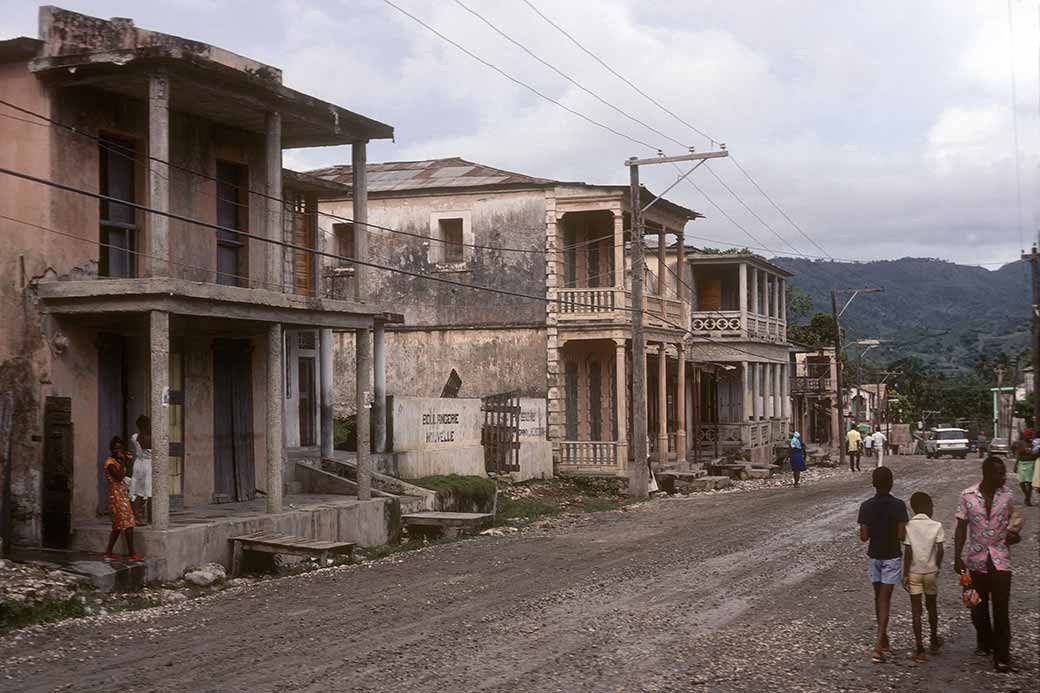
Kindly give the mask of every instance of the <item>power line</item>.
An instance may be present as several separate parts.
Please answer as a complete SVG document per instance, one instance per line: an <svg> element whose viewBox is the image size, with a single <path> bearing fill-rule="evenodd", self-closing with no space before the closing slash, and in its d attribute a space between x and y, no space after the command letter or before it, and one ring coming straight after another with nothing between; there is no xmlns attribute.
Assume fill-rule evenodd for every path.
<svg viewBox="0 0 1040 693"><path fill-rule="evenodd" d="M522 43L506 33L485 17L466 5L460 0L454 0L456 4L482 22L494 31L537 61L600 102L631 121L642 126L660 136L685 149L689 149L689 145L678 140L628 113L599 95L536 54Z"/></svg>
<svg viewBox="0 0 1040 693"><path fill-rule="evenodd" d="M541 98L601 129L634 143L654 151L661 151L657 147L637 138L630 136L567 106L558 100L549 96L527 83L511 75L492 63L482 58L445 35L418 17L412 14L389 0L383 0L383 2L414 21L468 56L535 94Z"/></svg>
<svg viewBox="0 0 1040 693"><path fill-rule="evenodd" d="M709 135L686 120L646 92L607 63L598 55L589 49L572 35L538 9L530 0L523 0L526 5L542 19L568 39L577 47L592 58L609 72L634 90L662 111L694 132L709 140L713 144L719 140ZM734 158L733 162L777 211L807 240L822 253L826 256L831 255L814 240L771 198L751 175Z"/></svg>
<svg viewBox="0 0 1040 693"><path fill-rule="evenodd" d="M219 182L217 177L179 164L143 153L138 153L135 149L122 146L114 142L22 107L0 98L0 104L46 121L45 123L37 123L0 112L0 117L5 117L22 122L42 127L54 127L63 129L96 142L107 151L137 162L155 162L199 177L212 182ZM518 248L499 246L492 246L470 243L454 243L447 240L401 230L368 222L358 222L348 217L315 210L315 215L338 221L355 224L369 228L444 244L458 245L484 250L533 254L546 254L545 249ZM231 187L243 192L284 205L289 201L249 187L233 183L226 183ZM216 194L215 198L248 209L248 204L226 199ZM544 230L544 226L529 227L534 230ZM169 182L169 176L159 175ZM323 232L324 236L329 237L328 232Z"/></svg>
<svg viewBox="0 0 1040 693"><path fill-rule="evenodd" d="M597 55L587 48L569 33L539 10L530 0L523 0L528 7L549 24L571 41L577 47L591 57L612 74L659 108L682 124L709 141L712 146L720 141L716 138L712 137L685 120L641 89L634 83L618 72Z"/></svg>

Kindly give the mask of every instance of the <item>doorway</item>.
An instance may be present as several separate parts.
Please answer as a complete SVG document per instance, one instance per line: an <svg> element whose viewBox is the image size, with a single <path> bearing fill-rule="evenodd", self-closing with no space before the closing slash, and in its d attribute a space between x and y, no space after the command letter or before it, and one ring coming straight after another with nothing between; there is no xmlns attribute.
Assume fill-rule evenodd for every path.
<svg viewBox="0 0 1040 693"><path fill-rule="evenodd" d="M45 401L44 414L44 443L42 493L42 542L44 546L63 549L69 547L72 527L73 453L73 427L71 419L71 398L65 397L48 396Z"/></svg>
<svg viewBox="0 0 1040 693"><path fill-rule="evenodd" d="M300 445L304 447L316 445L315 419L317 414L317 405L315 393L315 383L316 361L314 357L300 357L298 361L299 365L298 384Z"/></svg>
<svg viewBox="0 0 1040 693"><path fill-rule="evenodd" d="M127 351L125 338L119 335L109 334L99 334L97 339L98 359L98 399L97 480L98 514L102 515L107 513L108 486L104 471L104 465L110 453L109 447L111 439L115 436L120 436L125 441L127 437Z"/></svg>
<svg viewBox="0 0 1040 693"><path fill-rule="evenodd" d="M227 502L252 500L256 494L253 437L252 371L251 367L252 345L248 340L214 340L214 500Z"/></svg>

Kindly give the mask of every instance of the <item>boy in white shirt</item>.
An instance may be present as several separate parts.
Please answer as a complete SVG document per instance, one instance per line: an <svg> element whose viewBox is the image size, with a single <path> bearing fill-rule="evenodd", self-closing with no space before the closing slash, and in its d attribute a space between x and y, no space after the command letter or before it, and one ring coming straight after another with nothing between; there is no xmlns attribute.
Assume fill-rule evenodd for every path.
<svg viewBox="0 0 1040 693"><path fill-rule="evenodd" d="M925 492L915 492L910 499L911 508L915 514L906 525L903 565L903 586L909 592L912 606L913 628L916 641L915 662L926 662L922 631L922 593L928 613L930 628L930 652L937 655L943 642L938 636L937 589L937 576L943 557L944 532L941 523L931 519L933 504L931 497Z"/></svg>

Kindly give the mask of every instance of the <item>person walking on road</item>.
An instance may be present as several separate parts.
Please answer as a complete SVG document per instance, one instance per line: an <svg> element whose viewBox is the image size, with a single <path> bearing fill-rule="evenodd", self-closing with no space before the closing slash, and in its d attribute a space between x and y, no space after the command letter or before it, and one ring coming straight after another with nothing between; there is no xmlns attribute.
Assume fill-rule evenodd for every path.
<svg viewBox="0 0 1040 693"><path fill-rule="evenodd" d="M857 427L852 423L847 434L847 450L849 458L850 471L860 471L862 437Z"/></svg>
<svg viewBox="0 0 1040 693"><path fill-rule="evenodd" d="M976 655L992 656L996 671L1003 672L1010 670L1010 641L1009 604L1012 573L1008 546L1020 541L1020 520L1013 506L1013 495L1005 486L1007 474L1003 459L991 455L982 463L982 480L963 491L959 501L955 539L955 568L958 573L970 572L971 582L980 599L971 611L977 637ZM968 549L966 557L961 556L967 543ZM992 604L992 622L990 611Z"/></svg>
<svg viewBox="0 0 1040 693"><path fill-rule="evenodd" d="M805 448L799 432L793 433L790 443L790 448L789 459L794 478L794 486L799 486L800 478L801 473L805 471L806 467L805 460Z"/></svg>
<svg viewBox="0 0 1040 693"><path fill-rule="evenodd" d="M1035 465L1036 455L1032 441L1033 433L1031 429L1027 429L1022 432L1019 440L1015 442L1013 449L1015 461L1015 472L1024 496L1024 502L1026 506L1032 506L1032 482Z"/></svg>
<svg viewBox="0 0 1040 693"><path fill-rule="evenodd" d="M867 437L871 440L876 458L876 467L880 467L884 466L885 448L887 444L887 438L882 432L880 426L877 426L873 434Z"/></svg>
<svg viewBox="0 0 1040 693"><path fill-rule="evenodd" d="M877 623L877 637L872 658L875 663L883 663L890 648L887 632L892 594L896 584L902 583L903 573L901 545L904 539L908 518L905 502L891 495L894 480L890 467L877 467L872 474L872 482L876 492L872 498L861 504L858 516L860 542L868 542L868 576L873 586L875 612Z"/></svg>
<svg viewBox="0 0 1040 693"><path fill-rule="evenodd" d="M910 499L911 508L915 514L906 525L903 564L903 587L910 595L912 610L912 620L916 647L913 661L920 663L926 661L923 639L922 612L922 594L928 612L930 631L930 652L934 655L940 651L942 641L938 634L937 587L937 577L943 558L945 534L941 523L933 520L933 501L927 493L915 492Z"/></svg>

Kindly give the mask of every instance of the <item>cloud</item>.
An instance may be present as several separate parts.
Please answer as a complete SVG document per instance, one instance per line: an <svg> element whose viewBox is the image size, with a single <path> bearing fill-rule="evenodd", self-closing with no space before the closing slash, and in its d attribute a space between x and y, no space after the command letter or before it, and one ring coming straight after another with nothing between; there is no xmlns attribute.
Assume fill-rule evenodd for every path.
<svg viewBox="0 0 1040 693"><path fill-rule="evenodd" d="M566 3L531 0L597 54L688 121L721 140L782 208L834 256L866 259L925 254L969 263L1012 259L1039 220L1036 9L1033 3L1013 0L1016 48L1012 56L1004 3L883 0L855 4L805 0L722 3L709 0L572 0ZM186 0L155 4L94 0L67 0L71 8L102 16L132 16L139 25L215 43L282 68L287 84L396 126L396 142L372 143L370 160L459 156L534 175L608 183L626 182L622 160L645 149L574 117L463 54L379 0L284 0L263 5ZM608 108L535 61L451 1L394 0L453 39L552 98L615 129L673 152L680 148ZM704 140L639 96L516 0L462 0L540 56L636 118L685 143L706 147ZM705 171L694 173L694 181L765 246L782 252L818 253L728 161L711 166L773 229L766 228ZM670 196L709 215L689 226L689 233L741 245L754 243L690 186L682 184ZM1018 221L1009 78L1012 59L1018 76L1019 170L1022 177L1025 228ZM330 148L289 152L285 162L301 169L349 160L349 149ZM35 34L35 15L21 3L0 1L0 14L9 24L28 23L21 33ZM675 178L674 168L649 166L643 176L650 188L662 190Z"/></svg>

